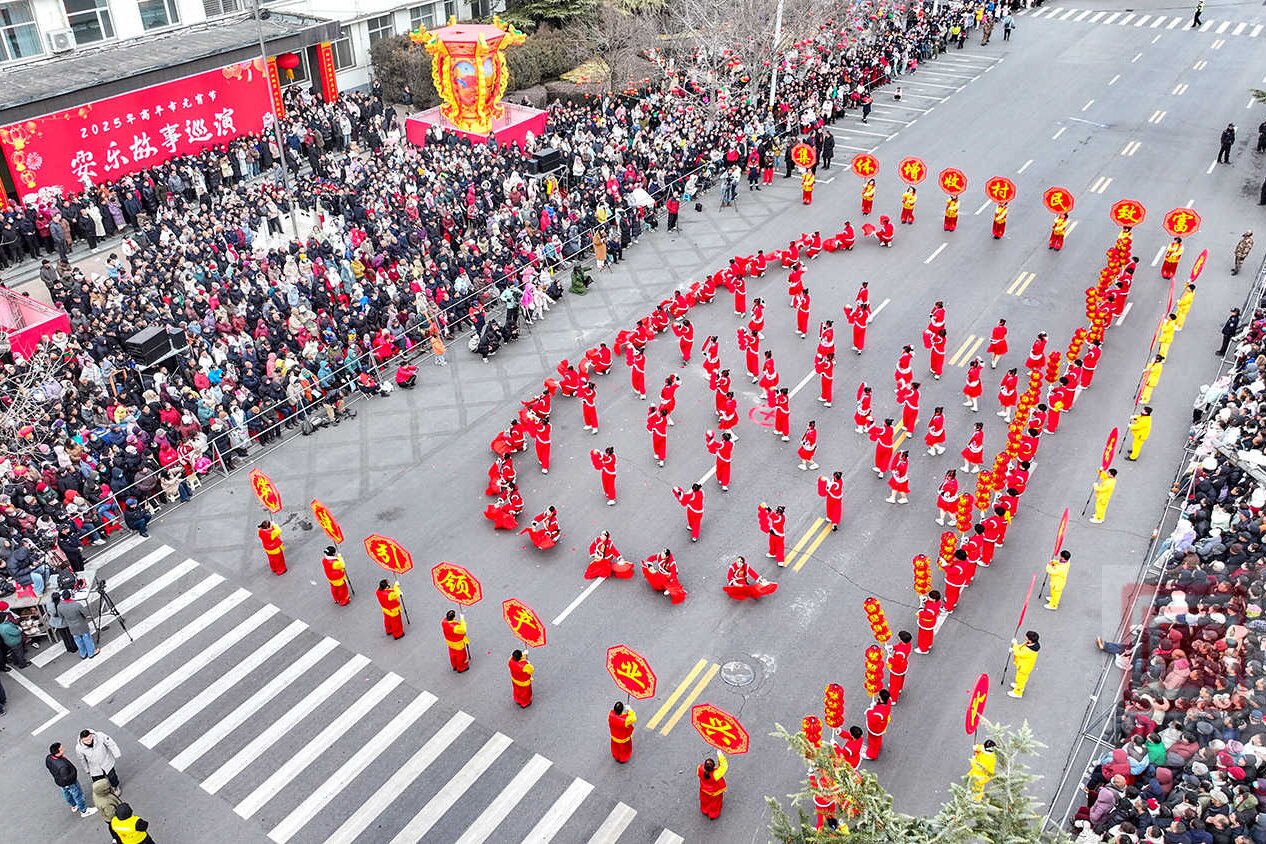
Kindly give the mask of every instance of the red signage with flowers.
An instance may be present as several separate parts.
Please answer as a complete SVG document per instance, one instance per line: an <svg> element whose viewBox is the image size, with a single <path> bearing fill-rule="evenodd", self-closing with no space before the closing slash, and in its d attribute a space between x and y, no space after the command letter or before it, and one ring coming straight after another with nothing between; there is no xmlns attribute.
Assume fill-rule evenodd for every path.
<svg viewBox="0 0 1266 844"><path fill-rule="evenodd" d="M205 148L224 144L242 135L260 132L271 124L272 107L268 76L261 60L221 68L0 127L0 146L9 164L19 197L45 189L79 192L86 181L99 184L160 163L175 156L198 153Z"/></svg>

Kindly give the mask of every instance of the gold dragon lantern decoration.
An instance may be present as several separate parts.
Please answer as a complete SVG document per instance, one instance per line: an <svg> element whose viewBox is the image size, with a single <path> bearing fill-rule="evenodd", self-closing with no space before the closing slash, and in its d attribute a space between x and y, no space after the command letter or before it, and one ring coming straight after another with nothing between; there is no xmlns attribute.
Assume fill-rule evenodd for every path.
<svg viewBox="0 0 1266 844"><path fill-rule="evenodd" d="M432 76L436 90L442 101L439 112L458 129L473 134L488 135L494 122L504 116L504 109L501 100L509 84L509 73L504 53L507 48L523 43L526 36L511 25L494 16L491 24L459 24L451 17L447 25L431 32L423 26L409 36L412 41L423 46L432 57Z"/></svg>

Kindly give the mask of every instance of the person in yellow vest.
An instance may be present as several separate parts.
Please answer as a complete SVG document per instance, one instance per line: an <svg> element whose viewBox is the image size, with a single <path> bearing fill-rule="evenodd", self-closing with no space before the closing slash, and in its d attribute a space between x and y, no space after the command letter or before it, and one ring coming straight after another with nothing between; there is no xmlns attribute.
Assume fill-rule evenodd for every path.
<svg viewBox="0 0 1266 844"><path fill-rule="evenodd" d="M994 239L1001 239L1005 234L1008 206L1006 202L997 204L993 217L992 234Z"/></svg>
<svg viewBox="0 0 1266 844"><path fill-rule="evenodd" d="M143 844L154 841L148 833L149 825L147 821L135 815L130 805L122 801L117 807L114 815L109 824L109 829L117 844Z"/></svg>
<svg viewBox="0 0 1266 844"><path fill-rule="evenodd" d="M1051 610L1057 610L1065 587L1070 567L1071 553L1066 550L1062 550L1058 557L1050 560L1046 567L1046 574L1050 590L1048 600L1044 607Z"/></svg>
<svg viewBox="0 0 1266 844"><path fill-rule="evenodd" d="M1039 634L1034 631L1027 631L1025 641L1021 643L1014 639L1011 642L1012 661L1016 671L1016 678L1008 695L1014 698L1022 698L1029 677L1034 667L1040 649Z"/></svg>
<svg viewBox="0 0 1266 844"><path fill-rule="evenodd" d="M945 231L955 231L956 229L959 211L959 199L953 195L947 198L944 215L944 225L943 227Z"/></svg>
<svg viewBox="0 0 1266 844"><path fill-rule="evenodd" d="M900 218L901 224L913 224L914 220L914 209L917 202L917 192L915 186L911 185L907 187L902 196L901 203L902 208Z"/></svg>
<svg viewBox="0 0 1266 844"><path fill-rule="evenodd" d="M1164 357L1168 357L1169 353L1169 349L1172 344L1178 325L1178 318L1176 313L1170 313L1162 322L1158 336L1159 342L1158 354Z"/></svg>
<svg viewBox="0 0 1266 844"><path fill-rule="evenodd" d="M1161 268L1161 276L1164 280L1173 278L1176 272L1178 264L1182 257L1183 253L1182 239L1176 236L1171 243L1166 248Z"/></svg>
<svg viewBox="0 0 1266 844"><path fill-rule="evenodd" d="M873 207L874 198L876 193L876 184L873 178L867 181L862 188L861 197L861 212L863 216L871 214Z"/></svg>
<svg viewBox="0 0 1266 844"><path fill-rule="evenodd" d="M1127 460L1136 461L1143 446L1150 435L1152 427L1152 419L1153 407L1145 405L1139 414L1132 416L1128 430L1132 437L1131 448Z"/></svg>
<svg viewBox="0 0 1266 844"><path fill-rule="evenodd" d="M1101 469L1098 475L1098 479L1093 487L1095 511L1090 521L1093 525L1103 523L1109 502L1115 489L1117 473L1116 468L1110 468L1105 471Z"/></svg>
<svg viewBox="0 0 1266 844"><path fill-rule="evenodd" d="M458 673L464 673L470 666L470 653L468 632L464 617L459 615L453 610L448 610L442 622L442 629L450 658L450 663L453 670Z"/></svg>
<svg viewBox="0 0 1266 844"><path fill-rule="evenodd" d="M1153 391L1158 384L1162 374L1165 358L1158 354L1154 359L1145 369L1143 375L1143 386L1139 396L1139 404L1149 404Z"/></svg>
<svg viewBox="0 0 1266 844"><path fill-rule="evenodd" d="M987 740L982 744L974 745L969 774L973 798L978 802L983 799L986 786L994 777L996 769L996 743L992 740Z"/></svg>
<svg viewBox="0 0 1266 844"><path fill-rule="evenodd" d="M1070 225L1067 213L1061 213L1053 220L1048 246L1048 250L1060 251L1064 244Z"/></svg>
<svg viewBox="0 0 1266 844"><path fill-rule="evenodd" d="M802 197L802 203L809 206L812 202L812 195L815 184L815 176L811 170L805 170L801 177Z"/></svg>
<svg viewBox="0 0 1266 844"><path fill-rule="evenodd" d="M1177 325L1176 330L1181 332L1193 302L1197 285L1193 283L1188 283L1177 301L1175 308L1175 312L1177 316Z"/></svg>

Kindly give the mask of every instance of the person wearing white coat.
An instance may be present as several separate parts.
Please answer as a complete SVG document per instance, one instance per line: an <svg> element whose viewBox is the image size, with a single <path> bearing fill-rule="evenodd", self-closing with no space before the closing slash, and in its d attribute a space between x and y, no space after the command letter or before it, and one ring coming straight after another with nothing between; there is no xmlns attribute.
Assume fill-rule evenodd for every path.
<svg viewBox="0 0 1266 844"><path fill-rule="evenodd" d="M114 739L106 734L88 729L81 730L79 741L75 744L75 754L82 763L93 781L107 779L113 787L119 787L119 778L115 769L117 760L122 756L121 751Z"/></svg>

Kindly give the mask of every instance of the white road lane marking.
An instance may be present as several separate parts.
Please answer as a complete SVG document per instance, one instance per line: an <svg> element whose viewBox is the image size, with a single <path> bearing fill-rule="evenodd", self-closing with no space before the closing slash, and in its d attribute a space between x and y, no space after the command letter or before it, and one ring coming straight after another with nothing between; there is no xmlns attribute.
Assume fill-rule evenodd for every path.
<svg viewBox="0 0 1266 844"><path fill-rule="evenodd" d="M538 754L534 755L466 830L455 844L482 844L489 839L512 810L516 807L550 767L552 762Z"/></svg>
<svg viewBox="0 0 1266 844"><path fill-rule="evenodd" d="M1035 160L1029 159L1017 170L1017 174L1023 174L1034 161Z"/></svg>
<svg viewBox="0 0 1266 844"><path fill-rule="evenodd" d="M1216 160L1210 164L1206 171L1206 175L1211 175L1214 171L1217 165L1217 161Z"/></svg>
<svg viewBox="0 0 1266 844"><path fill-rule="evenodd" d="M13 671L4 679L14 681L55 712L52 717L34 729L30 735L36 736L62 719L69 711L18 671Z"/></svg>
<svg viewBox="0 0 1266 844"><path fill-rule="evenodd" d="M555 626L561 625L572 612L604 582L606 578L601 577L596 579L579 594L551 623ZM701 485L707 481L715 471L715 465L711 471L698 481Z"/></svg>
<svg viewBox="0 0 1266 844"><path fill-rule="evenodd" d="M1081 111L1084 112L1088 110L1094 103L1095 101L1094 99L1090 99L1082 108Z"/></svg>
<svg viewBox="0 0 1266 844"><path fill-rule="evenodd" d="M929 257L925 259L924 264L929 264L948 246L948 242L944 242L938 246Z"/></svg>
<svg viewBox="0 0 1266 844"><path fill-rule="evenodd" d="M1060 127L1051 138L1053 140L1057 140L1066 131L1067 127Z"/></svg>
<svg viewBox="0 0 1266 844"><path fill-rule="evenodd" d="M991 200L986 200L974 214L979 215L985 211L992 203Z"/></svg>
<svg viewBox="0 0 1266 844"><path fill-rule="evenodd" d="M1126 304L1123 310L1121 315L1116 322L1116 325L1120 326L1124 322L1126 317L1132 308L1134 303L1131 301Z"/></svg>

